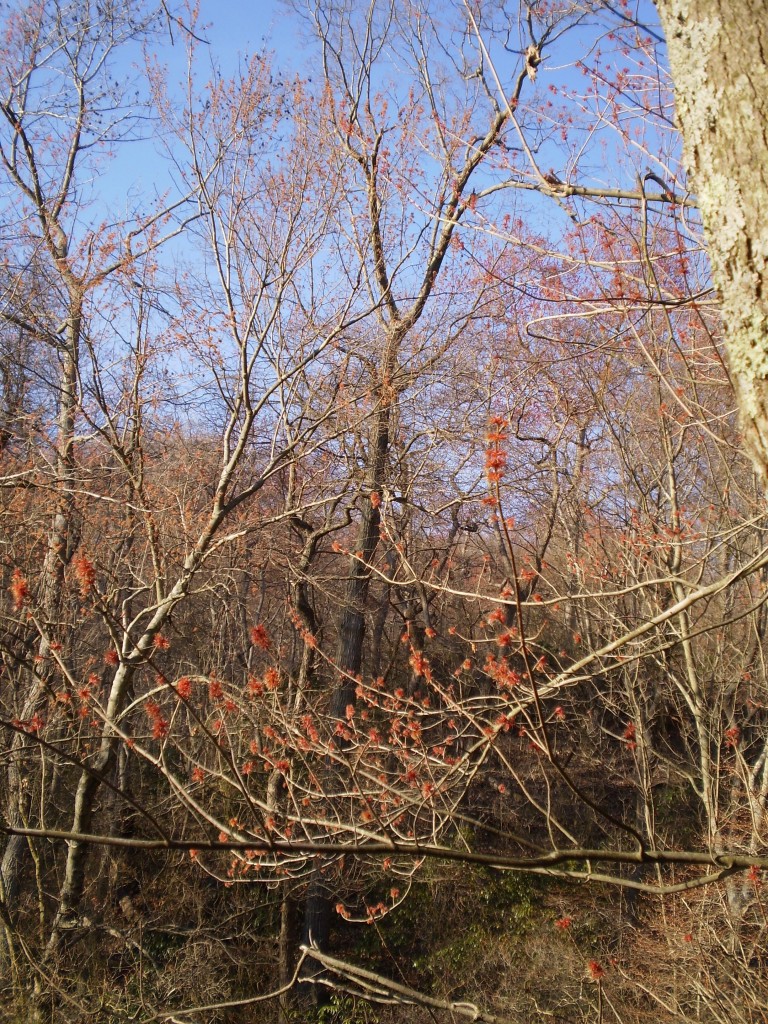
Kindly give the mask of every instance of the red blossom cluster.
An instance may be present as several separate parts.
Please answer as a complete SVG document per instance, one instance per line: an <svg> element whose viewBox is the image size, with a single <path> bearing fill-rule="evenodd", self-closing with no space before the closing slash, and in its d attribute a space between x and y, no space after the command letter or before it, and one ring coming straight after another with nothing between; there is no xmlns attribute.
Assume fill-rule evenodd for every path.
<svg viewBox="0 0 768 1024"><path fill-rule="evenodd" d="M735 749L739 744L741 736L741 731L738 726L734 726L727 729L724 734L726 747Z"/></svg>
<svg viewBox="0 0 768 1024"><path fill-rule="evenodd" d="M497 484L502 478L506 469L507 455L503 447L507 440L506 428L508 424L502 416L493 416L489 422L489 430L486 435L487 447L485 461L485 474L489 484Z"/></svg>
<svg viewBox="0 0 768 1024"><path fill-rule="evenodd" d="M153 701L146 701L144 710L152 725L152 737L155 739L163 739L168 735L169 723L163 714L159 705Z"/></svg>
<svg viewBox="0 0 768 1024"><path fill-rule="evenodd" d="M181 676L176 683L176 691L179 697L185 700L189 699L192 691L192 682L190 678L186 676Z"/></svg>
<svg viewBox="0 0 768 1024"><path fill-rule="evenodd" d="M29 589L28 582L19 568L15 568L12 573L11 582L9 589L13 602L14 611L19 612L26 603L29 597Z"/></svg>
<svg viewBox="0 0 768 1024"><path fill-rule="evenodd" d="M636 727L634 723L630 722L627 725L623 733L623 738L625 741L627 747L631 750L635 750L637 746L636 738Z"/></svg>
<svg viewBox="0 0 768 1024"><path fill-rule="evenodd" d="M590 979L595 982L600 982L605 973L605 970L599 962L595 960L590 960L587 966Z"/></svg>
<svg viewBox="0 0 768 1024"><path fill-rule="evenodd" d="M501 690L515 688L521 681L521 674L511 667L506 656L498 658L491 654L486 657L483 667L484 672L492 679L493 679Z"/></svg>
<svg viewBox="0 0 768 1024"><path fill-rule="evenodd" d="M413 670L414 674L418 677L423 677L427 680L431 680L431 670L429 660L424 656L422 652L412 649L409 659L409 663Z"/></svg>
<svg viewBox="0 0 768 1024"><path fill-rule="evenodd" d="M96 579L96 573L95 566L85 553L79 553L72 561L73 570L79 589L80 596L83 600L94 587Z"/></svg>
<svg viewBox="0 0 768 1024"><path fill-rule="evenodd" d="M44 720L37 712L28 719L23 720L15 719L11 723L14 728L22 730L30 734L36 734L41 731L45 724Z"/></svg>
<svg viewBox="0 0 768 1024"><path fill-rule="evenodd" d="M271 640L267 631L263 624L259 624L250 629L250 640L253 645L267 652L271 647Z"/></svg>

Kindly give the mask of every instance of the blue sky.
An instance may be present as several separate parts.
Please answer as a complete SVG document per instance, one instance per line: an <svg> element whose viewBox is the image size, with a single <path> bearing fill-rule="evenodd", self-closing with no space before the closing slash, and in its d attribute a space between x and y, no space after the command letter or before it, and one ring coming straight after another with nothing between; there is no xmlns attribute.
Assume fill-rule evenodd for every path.
<svg viewBox="0 0 768 1024"><path fill-rule="evenodd" d="M239 0L201 0L198 33L209 44L198 48L197 58L200 73L204 78L206 63L210 58L226 76L233 74L242 60L257 52L274 52L276 65L285 74L297 73L305 62L307 49L302 43L302 33L306 31L295 14L286 9L280 0L258 0L254 5ZM106 205L114 212L116 219L129 214L129 208L138 196L149 197L168 190L167 165L158 155L156 141L119 146L104 175L93 183L98 206ZM158 58L168 69L169 86L184 79L186 70L186 49L184 36L174 26L172 46L170 34L162 36L158 49Z"/></svg>
<svg viewBox="0 0 768 1024"><path fill-rule="evenodd" d="M291 61L292 55L297 54L298 44L296 16L284 8L279 0L259 0L255 3L248 3L243 0L201 0L201 22L211 25L204 33L225 68L227 60L236 61L237 57L267 48L272 49L279 55L281 64Z"/></svg>
<svg viewBox="0 0 768 1024"><path fill-rule="evenodd" d="M202 0L197 32L208 42L198 48L197 57L201 83L207 78L205 68L210 59L226 78L235 72L239 63L254 53L274 52L274 69L289 77L313 67L307 57L317 49L309 28L299 15L280 0L259 0L254 4L238 0ZM168 193L167 163L158 154L158 145L155 141L123 147L106 174L94 183L98 206L106 205L114 211L116 221L129 214L136 201ZM570 33L543 64L536 90L546 89L549 81L583 90L587 84L571 62L590 50L589 40L596 28L590 19L581 30ZM581 167L578 183L630 187L635 183L632 165L620 170L620 147L604 127L593 138L606 138L608 150L597 155L604 162ZM168 67L169 86L184 81L186 69L186 41L177 27L173 29L174 46L170 46L170 34L162 33L158 46L159 59ZM560 175L567 173L565 148L552 143L539 156L544 170L551 168ZM566 224L565 216L550 202L540 212L544 220ZM646 0L639 0L638 15L652 21L656 18ZM591 171L595 182L587 181L585 175Z"/></svg>

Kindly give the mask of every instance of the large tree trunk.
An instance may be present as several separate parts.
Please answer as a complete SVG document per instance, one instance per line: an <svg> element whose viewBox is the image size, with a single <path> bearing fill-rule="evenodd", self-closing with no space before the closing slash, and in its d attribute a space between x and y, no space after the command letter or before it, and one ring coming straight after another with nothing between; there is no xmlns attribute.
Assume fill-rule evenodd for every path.
<svg viewBox="0 0 768 1024"><path fill-rule="evenodd" d="M389 383L395 363L400 337L394 333L388 341L377 393L379 404L373 420L362 512L355 539L355 550L349 559L349 573L344 591L343 606L335 655L338 677L330 699L329 712L331 719L344 720L347 706L356 704L356 678L362 670L365 630L365 614L371 578L370 566L378 546L380 522L379 505L370 499L371 495L380 492L385 483L391 433L391 419L397 398ZM334 887L326 881L323 862L319 860L314 869L305 900L302 939L303 943L324 950L328 948L330 933L332 906L338 895ZM334 769L327 764L327 792L334 792ZM308 966L306 974L316 973L316 966ZM313 991L312 996L317 997L319 992Z"/></svg>
<svg viewBox="0 0 768 1024"><path fill-rule="evenodd" d="M697 193L711 256L714 282L721 296L729 362L737 392L745 442L764 487L768 487L768 205L768 13L765 0L656 0L666 37L675 91L678 121L684 137L685 156L693 190Z"/></svg>

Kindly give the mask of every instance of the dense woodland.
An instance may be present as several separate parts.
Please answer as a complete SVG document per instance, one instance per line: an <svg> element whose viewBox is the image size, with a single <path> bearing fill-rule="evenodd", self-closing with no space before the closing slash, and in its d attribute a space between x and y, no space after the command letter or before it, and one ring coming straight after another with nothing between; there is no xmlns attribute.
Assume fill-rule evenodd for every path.
<svg viewBox="0 0 768 1024"><path fill-rule="evenodd" d="M696 194L687 182L662 31L654 7L622 0L313 1L285 7L307 59L299 73L279 53L216 54L196 10L135 1L3 3L0 102L0 840L0 1021L215 1024L485 1021L759 1023L768 1011L765 890L768 781L765 494L743 432Z"/></svg>

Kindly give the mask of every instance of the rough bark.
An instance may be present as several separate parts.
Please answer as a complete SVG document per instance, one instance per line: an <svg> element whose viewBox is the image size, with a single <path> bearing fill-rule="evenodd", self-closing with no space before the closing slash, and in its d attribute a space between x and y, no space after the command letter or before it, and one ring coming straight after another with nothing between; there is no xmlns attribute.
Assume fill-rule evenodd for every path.
<svg viewBox="0 0 768 1024"><path fill-rule="evenodd" d="M682 131L691 187L697 194L710 251L714 282L721 296L729 364L734 379L746 446L764 486L768 488L768 235L765 212L768 208L768 11L764 0L656 0L666 37L674 86L679 126Z"/></svg>

